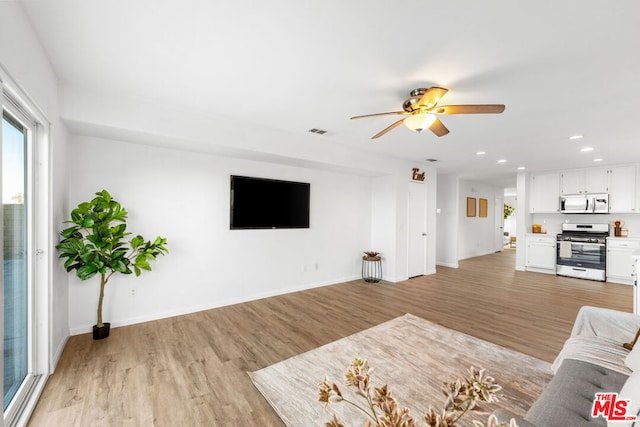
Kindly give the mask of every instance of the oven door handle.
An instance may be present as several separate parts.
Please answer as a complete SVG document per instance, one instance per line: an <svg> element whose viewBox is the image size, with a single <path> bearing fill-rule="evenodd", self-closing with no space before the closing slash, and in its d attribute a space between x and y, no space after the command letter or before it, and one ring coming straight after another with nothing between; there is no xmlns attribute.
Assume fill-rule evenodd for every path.
<svg viewBox="0 0 640 427"><path fill-rule="evenodd" d="M579 245L583 246L588 245L605 247L605 243L596 242L580 241L576 241L574 240L569 242L573 245Z"/></svg>

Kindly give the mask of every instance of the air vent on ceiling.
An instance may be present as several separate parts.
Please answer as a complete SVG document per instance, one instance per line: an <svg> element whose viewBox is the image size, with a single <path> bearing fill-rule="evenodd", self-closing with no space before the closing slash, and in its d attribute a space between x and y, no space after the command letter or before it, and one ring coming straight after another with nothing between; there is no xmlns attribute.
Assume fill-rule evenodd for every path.
<svg viewBox="0 0 640 427"><path fill-rule="evenodd" d="M428 159L424 159L428 162L437 162L440 160L433 158L426 158Z"/></svg>
<svg viewBox="0 0 640 427"><path fill-rule="evenodd" d="M310 129L309 128L309 132L314 133L321 135L323 135L327 133L327 131L325 130L314 128Z"/></svg>

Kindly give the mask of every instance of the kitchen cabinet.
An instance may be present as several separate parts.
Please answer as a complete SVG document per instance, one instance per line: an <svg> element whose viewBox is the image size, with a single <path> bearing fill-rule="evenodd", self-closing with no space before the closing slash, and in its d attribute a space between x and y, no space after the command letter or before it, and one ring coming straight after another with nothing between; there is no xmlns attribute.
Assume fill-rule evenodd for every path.
<svg viewBox="0 0 640 427"><path fill-rule="evenodd" d="M526 239L526 270L554 274L556 270L556 235L527 234Z"/></svg>
<svg viewBox="0 0 640 427"><path fill-rule="evenodd" d="M530 213L556 213L560 211L559 206L560 189L559 185L560 175L558 172L532 174L530 181L530 194L529 205Z"/></svg>
<svg viewBox="0 0 640 427"><path fill-rule="evenodd" d="M607 238L606 280L610 282L628 284L633 284L635 279L635 262L634 253L640 250L640 239L624 238Z"/></svg>
<svg viewBox="0 0 640 427"><path fill-rule="evenodd" d="M608 172L609 178L609 205L611 213L628 213L637 212L638 203L637 196L637 167L634 165L618 166L609 168Z"/></svg>
<svg viewBox="0 0 640 427"><path fill-rule="evenodd" d="M569 194L606 193L608 192L609 183L608 168L589 168L585 169L566 170L561 173L561 194L565 195Z"/></svg>

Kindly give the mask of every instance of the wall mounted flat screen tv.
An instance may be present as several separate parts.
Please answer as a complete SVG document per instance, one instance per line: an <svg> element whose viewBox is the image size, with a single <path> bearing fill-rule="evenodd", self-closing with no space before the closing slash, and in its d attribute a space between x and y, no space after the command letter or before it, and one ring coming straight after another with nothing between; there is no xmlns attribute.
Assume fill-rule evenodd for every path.
<svg viewBox="0 0 640 427"><path fill-rule="evenodd" d="M230 229L252 229L309 228L310 198L310 183L305 183L231 175L231 190Z"/></svg>

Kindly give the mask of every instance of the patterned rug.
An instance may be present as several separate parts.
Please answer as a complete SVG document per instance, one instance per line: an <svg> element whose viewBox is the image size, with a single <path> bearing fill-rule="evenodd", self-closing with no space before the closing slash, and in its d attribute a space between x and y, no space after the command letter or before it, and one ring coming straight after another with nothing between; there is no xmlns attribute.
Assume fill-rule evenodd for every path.
<svg viewBox="0 0 640 427"><path fill-rule="evenodd" d="M332 382L343 384L346 369L356 357L368 360L374 370L372 378L373 386L381 386L386 383L401 406L410 407L411 415L422 425L422 415L430 405L440 410L445 400L441 389L443 381L453 381L466 373L469 367L485 368L503 388L499 402L486 406L489 412L501 407L523 416L552 377L550 364L540 360L444 327L409 314L392 320L249 374L253 382L288 427L322 426L335 412L343 424L356 427L364 425L365 415L345 403L332 403L326 410L318 400L317 384L327 375ZM460 425L472 425L471 419L486 420L486 415L473 414L464 418ZM347 387L343 385L340 390L345 394Z"/></svg>

